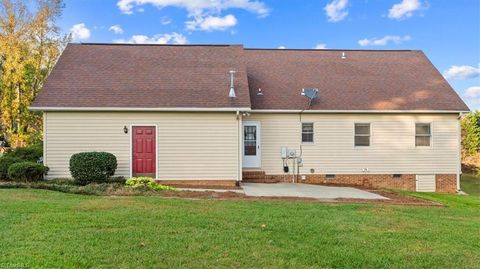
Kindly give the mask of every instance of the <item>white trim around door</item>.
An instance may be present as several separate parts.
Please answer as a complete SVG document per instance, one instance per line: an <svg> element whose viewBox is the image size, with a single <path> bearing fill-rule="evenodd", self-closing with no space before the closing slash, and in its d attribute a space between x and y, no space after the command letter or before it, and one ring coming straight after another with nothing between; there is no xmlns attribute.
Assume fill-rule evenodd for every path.
<svg viewBox="0 0 480 269"><path fill-rule="evenodd" d="M256 121L244 121L242 124L242 163L243 168L261 168L261 126L260 122Z"/></svg>

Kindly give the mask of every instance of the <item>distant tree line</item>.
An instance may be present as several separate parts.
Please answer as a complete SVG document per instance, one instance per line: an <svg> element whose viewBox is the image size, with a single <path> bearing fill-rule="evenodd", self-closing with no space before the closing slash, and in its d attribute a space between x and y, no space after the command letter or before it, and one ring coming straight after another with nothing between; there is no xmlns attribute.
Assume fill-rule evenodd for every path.
<svg viewBox="0 0 480 269"><path fill-rule="evenodd" d="M480 173L480 113L479 111L475 111L467 114L461 118L462 140L462 161L464 168L465 172L471 172Z"/></svg>
<svg viewBox="0 0 480 269"><path fill-rule="evenodd" d="M62 35L56 21L61 15L64 4L62 0L0 0L0 139L3 144L8 143L13 147L24 146L40 141L42 136L42 124L41 113L29 111L28 108L36 96L69 39L68 35Z"/></svg>

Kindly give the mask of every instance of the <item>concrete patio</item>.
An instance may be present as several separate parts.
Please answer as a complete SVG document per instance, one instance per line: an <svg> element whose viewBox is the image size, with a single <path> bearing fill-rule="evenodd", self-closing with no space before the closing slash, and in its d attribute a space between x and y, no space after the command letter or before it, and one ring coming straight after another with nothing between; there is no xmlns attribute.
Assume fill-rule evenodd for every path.
<svg viewBox="0 0 480 269"><path fill-rule="evenodd" d="M252 197L289 197L310 198L327 200L331 200L339 198L356 199L369 199L373 200L378 199L389 200L389 198L370 192L351 187L335 187L307 184L295 183L297 184L289 183L272 183L268 184L260 183L242 183L241 185L242 189L215 189L193 188L179 188L179 190L201 192L233 192L243 194Z"/></svg>
<svg viewBox="0 0 480 269"><path fill-rule="evenodd" d="M316 185L307 184L279 183L272 184L254 183L242 183L241 186L246 196L263 197L300 197L305 198L328 199L346 198L353 199L390 199L380 195L355 188L349 187L336 187Z"/></svg>

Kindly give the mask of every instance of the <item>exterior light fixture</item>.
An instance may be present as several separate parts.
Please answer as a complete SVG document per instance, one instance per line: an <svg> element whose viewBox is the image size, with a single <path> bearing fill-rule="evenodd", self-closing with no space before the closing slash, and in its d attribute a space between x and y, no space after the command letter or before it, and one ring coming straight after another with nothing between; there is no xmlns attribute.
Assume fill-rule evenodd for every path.
<svg viewBox="0 0 480 269"><path fill-rule="evenodd" d="M128 127L126 126L124 126L123 131L126 135L128 132Z"/></svg>

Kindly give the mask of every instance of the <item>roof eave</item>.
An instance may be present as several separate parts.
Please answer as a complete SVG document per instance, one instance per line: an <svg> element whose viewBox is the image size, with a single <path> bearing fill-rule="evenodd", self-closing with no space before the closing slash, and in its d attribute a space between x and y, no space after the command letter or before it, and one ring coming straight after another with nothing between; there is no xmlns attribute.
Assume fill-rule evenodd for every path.
<svg viewBox="0 0 480 269"><path fill-rule="evenodd" d="M97 111L101 111L122 112L120 111L131 112L228 112L245 111L249 111L252 109L249 107L222 107L216 108L182 107L169 107L155 108L129 107L37 107L33 106L28 109L32 111L57 111L61 112L76 111L90 111L92 112Z"/></svg>
<svg viewBox="0 0 480 269"><path fill-rule="evenodd" d="M327 114L342 113L396 113L418 113L423 114L434 113L451 114L466 113L471 111L469 110L302 110L296 109L298 110L280 109L252 109L251 112L254 113L312 113L323 113Z"/></svg>

